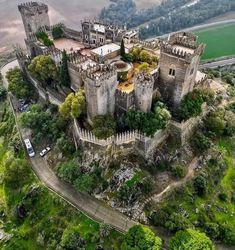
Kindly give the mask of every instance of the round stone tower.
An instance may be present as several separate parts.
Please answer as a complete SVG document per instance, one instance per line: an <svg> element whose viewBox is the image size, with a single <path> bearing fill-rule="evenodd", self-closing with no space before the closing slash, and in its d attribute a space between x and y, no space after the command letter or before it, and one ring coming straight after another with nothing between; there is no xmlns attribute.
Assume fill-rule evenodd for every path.
<svg viewBox="0 0 235 250"><path fill-rule="evenodd" d="M152 75L147 73L141 72L143 73L138 73L135 77L134 81L135 91L135 95L136 109L148 113L146 112L150 112L152 104L153 93L154 83L154 79Z"/></svg>

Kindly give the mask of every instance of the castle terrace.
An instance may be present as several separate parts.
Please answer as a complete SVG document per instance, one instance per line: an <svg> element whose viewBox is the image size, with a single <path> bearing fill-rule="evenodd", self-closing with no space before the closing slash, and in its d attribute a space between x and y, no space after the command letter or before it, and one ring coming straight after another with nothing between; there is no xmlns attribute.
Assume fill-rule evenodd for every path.
<svg viewBox="0 0 235 250"><path fill-rule="evenodd" d="M111 44L107 44L103 46L99 47L95 49L91 50L91 54L95 57L105 57L107 59L113 58L119 55L120 50L120 46L116 44L112 43Z"/></svg>
<svg viewBox="0 0 235 250"><path fill-rule="evenodd" d="M172 45L173 49L179 50L184 52L185 54L185 52L189 54L193 54L194 52L194 50L192 49L177 45L173 45L173 47Z"/></svg>
<svg viewBox="0 0 235 250"><path fill-rule="evenodd" d="M84 48L84 45L81 43L72 39L65 38L62 38L54 40L54 44L57 49L62 50L60 51L66 50L67 53L71 53L71 52L80 50Z"/></svg>

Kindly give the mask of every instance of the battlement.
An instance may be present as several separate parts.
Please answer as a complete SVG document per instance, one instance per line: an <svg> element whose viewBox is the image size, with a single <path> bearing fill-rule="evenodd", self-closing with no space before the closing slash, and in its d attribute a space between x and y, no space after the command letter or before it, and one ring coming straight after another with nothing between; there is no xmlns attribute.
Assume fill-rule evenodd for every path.
<svg viewBox="0 0 235 250"><path fill-rule="evenodd" d="M159 48L160 42L158 39L156 39L152 41L144 41L137 39L131 39L131 43L137 44L143 47L144 48L145 48L149 49L154 50L158 48Z"/></svg>
<svg viewBox="0 0 235 250"><path fill-rule="evenodd" d="M34 15L35 14L41 12L48 12L48 6L46 4L39 2L25 2L27 3L23 3L19 5L18 4L18 9L21 13Z"/></svg>
<svg viewBox="0 0 235 250"><path fill-rule="evenodd" d="M16 52L16 57L18 61L21 60L19 61L24 61L28 60L28 58L26 54L24 52L20 51L18 52Z"/></svg>
<svg viewBox="0 0 235 250"><path fill-rule="evenodd" d="M169 37L168 41L161 41L161 52L173 55L174 56L184 59L189 62L190 62L192 58L198 55L199 56L204 52L205 46L204 44L198 44L197 41L197 35L196 37L193 33L187 32L180 32L175 34L174 34Z"/></svg>
<svg viewBox="0 0 235 250"><path fill-rule="evenodd" d="M94 85L99 86L103 83L101 82L109 79L114 76L117 75L116 67L111 65L97 64L93 66L89 65L88 64L87 68L84 73L85 76L83 77L88 78L94 81L95 81L96 84Z"/></svg>
<svg viewBox="0 0 235 250"><path fill-rule="evenodd" d="M74 52L69 55L69 60L71 64L80 64L86 62L88 60L88 56L87 55L83 55L79 52L81 51L76 51L78 52Z"/></svg>
<svg viewBox="0 0 235 250"><path fill-rule="evenodd" d="M136 74L135 79L134 77L135 87L140 88L140 87L143 88L151 88L151 89L153 88L154 80L153 76L150 74L143 72Z"/></svg>
<svg viewBox="0 0 235 250"><path fill-rule="evenodd" d="M168 42L171 44L176 44L191 48L191 47L195 49L197 46L197 37L194 33L190 32L178 32L171 35L170 36Z"/></svg>

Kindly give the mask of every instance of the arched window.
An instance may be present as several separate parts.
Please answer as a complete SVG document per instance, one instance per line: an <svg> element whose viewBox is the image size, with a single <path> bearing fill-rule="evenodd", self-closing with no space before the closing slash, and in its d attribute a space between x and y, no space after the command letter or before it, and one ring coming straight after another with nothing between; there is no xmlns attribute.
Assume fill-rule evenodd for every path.
<svg viewBox="0 0 235 250"><path fill-rule="evenodd" d="M176 72L175 66L173 65L171 65L169 71L169 75L171 76L175 76Z"/></svg>

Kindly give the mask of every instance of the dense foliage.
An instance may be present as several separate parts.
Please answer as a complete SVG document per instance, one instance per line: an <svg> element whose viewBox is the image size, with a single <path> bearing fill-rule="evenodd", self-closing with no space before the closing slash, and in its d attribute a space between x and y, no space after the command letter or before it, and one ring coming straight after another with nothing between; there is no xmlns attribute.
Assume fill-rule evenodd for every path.
<svg viewBox="0 0 235 250"><path fill-rule="evenodd" d="M69 73L68 68L68 56L65 50L64 50L62 54L62 58L61 65L59 69L59 78L60 84L64 86L69 87L71 82Z"/></svg>
<svg viewBox="0 0 235 250"><path fill-rule="evenodd" d="M6 77L7 79L9 84L8 88L16 97L21 98L25 98L25 99L29 98L32 94L29 84L25 79L22 72L18 67L11 69L7 72Z"/></svg>
<svg viewBox="0 0 235 250"><path fill-rule="evenodd" d="M56 26L52 28L52 35L54 39L58 39L62 37L63 37L63 33L64 33L61 27L60 26Z"/></svg>
<svg viewBox="0 0 235 250"><path fill-rule="evenodd" d="M44 32L40 32L36 33L36 35L37 39L41 42L46 46L49 47L54 45L53 41L51 40L50 39L46 33Z"/></svg>
<svg viewBox="0 0 235 250"><path fill-rule="evenodd" d="M98 163L93 163L90 165L90 169L87 169L79 165L77 161L76 160L72 160L70 161L64 162L58 165L57 169L57 173L59 177L63 179L65 181L73 185L78 191L91 193L90 192L97 188L104 189L106 186L106 182L103 178L101 174L102 172L100 167Z"/></svg>
<svg viewBox="0 0 235 250"><path fill-rule="evenodd" d="M106 115L102 116L103 115L99 115L95 117L92 122L92 130L95 136L100 139L106 139L110 137L116 133L116 122L114 118L110 115Z"/></svg>
<svg viewBox="0 0 235 250"><path fill-rule="evenodd" d="M129 129L134 130L138 130L144 133L148 136L153 136L157 130L166 128L166 126L168 122L171 118L171 114L170 113L167 109L164 104L159 102L160 103L157 103L154 109L154 112L144 113L144 112L132 110L128 111L124 118L124 123Z"/></svg>
<svg viewBox="0 0 235 250"><path fill-rule="evenodd" d="M107 21L121 25L126 22L129 28L135 27L141 25L140 32L141 37L144 38L156 36L196 25L201 23L211 18L235 9L235 2L228 0L204 0L198 1L190 5L188 0L170 0L162 1L161 4L157 4L150 8L138 11L133 0L118 0L111 3L109 7L102 10L100 14L100 18Z"/></svg>
<svg viewBox="0 0 235 250"><path fill-rule="evenodd" d="M62 103L59 110L61 115L64 119L75 118L79 118L85 108L85 95L83 90L79 90L78 92L74 93L70 93L65 100L64 103Z"/></svg>
<svg viewBox="0 0 235 250"><path fill-rule="evenodd" d="M169 249L172 250L180 250L178 249L185 250L197 250L201 249L206 250L214 250L215 248L212 242L205 234L191 229L186 229L188 230L177 232L175 236L171 238L170 242L170 246Z"/></svg>
<svg viewBox="0 0 235 250"><path fill-rule="evenodd" d="M129 229L128 233L126 234L123 242L121 246L121 250L147 250L161 250L162 248L162 242L160 238L156 236L155 235L149 228L141 225L136 225Z"/></svg>
<svg viewBox="0 0 235 250"><path fill-rule="evenodd" d="M52 110L42 106L38 104L34 105L32 105L29 110L29 112L25 113L22 114L20 119L22 126L26 128L30 128L32 130L35 143L36 142L41 142L41 141L46 139L53 142L60 138L61 135L66 131L66 127L67 123L56 113L52 113L54 112Z"/></svg>
<svg viewBox="0 0 235 250"><path fill-rule="evenodd" d="M34 58L28 68L30 72L37 80L41 82L44 87L48 85L49 85L53 84L51 83L58 80L58 71L54 61L53 60L50 56L42 55L41 55Z"/></svg>
<svg viewBox="0 0 235 250"><path fill-rule="evenodd" d="M194 89L194 90L186 95L181 102L178 112L179 116L180 119L185 120L190 119L188 118L199 116L202 112L202 104L206 102L206 103L210 103L213 99L214 95L210 90L204 89Z"/></svg>

